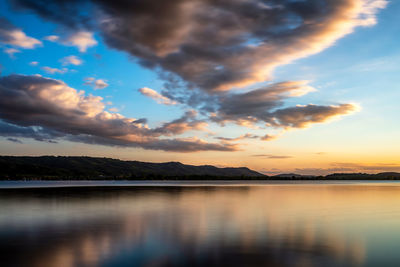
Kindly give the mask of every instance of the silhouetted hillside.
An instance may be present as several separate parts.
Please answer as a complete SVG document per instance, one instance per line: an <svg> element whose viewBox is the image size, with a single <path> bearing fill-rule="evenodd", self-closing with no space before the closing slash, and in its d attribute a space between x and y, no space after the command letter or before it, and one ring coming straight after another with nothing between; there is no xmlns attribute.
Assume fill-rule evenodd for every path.
<svg viewBox="0 0 400 267"><path fill-rule="evenodd" d="M0 180L18 180L22 179L37 180L85 180L108 179L161 180L165 179L170 180L211 180L215 179L228 180L255 180L362 180L400 180L400 173L392 172L387 172L375 174L357 173L336 173L324 176L301 175L293 173L268 176L262 174L244 167L236 168L218 168L214 166L208 165L199 166L187 165L177 162L157 163L153 163L134 161L124 161L110 158L46 156L36 157L26 157L0 156Z"/></svg>
<svg viewBox="0 0 400 267"><path fill-rule="evenodd" d="M281 178L300 178L298 179L302 178L306 179L307 178L312 178L316 176L308 175L303 175L292 173L286 173L282 174L279 174L272 177Z"/></svg>
<svg viewBox="0 0 400 267"><path fill-rule="evenodd" d="M156 163L151 163L135 161L125 161L108 158L80 157L58 157L52 156L26 157L0 156L0 179L103 179L107 178L118 179L156 179L185 178L195 179L225 177L235 178L252 177L263 177L264 175L244 167L238 168L219 168L208 165L200 166L186 165L178 162Z"/></svg>
<svg viewBox="0 0 400 267"><path fill-rule="evenodd" d="M336 173L325 176L326 179L333 180L400 180L400 173L392 172L384 172L376 174L360 173Z"/></svg>

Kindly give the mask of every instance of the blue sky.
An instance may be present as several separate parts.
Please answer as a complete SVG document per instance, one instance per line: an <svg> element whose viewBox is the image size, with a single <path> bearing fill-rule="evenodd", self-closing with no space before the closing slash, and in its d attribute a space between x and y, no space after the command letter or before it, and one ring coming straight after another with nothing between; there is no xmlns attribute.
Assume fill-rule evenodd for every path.
<svg viewBox="0 0 400 267"><path fill-rule="evenodd" d="M400 170L398 135L400 131L398 120L400 54L398 46L400 25L396 22L400 10L400 3L395 1L345 0L346 4L330 3L333 7L354 12L353 16L345 19L339 14L322 15L318 13L314 16L335 28L317 31L304 23L304 30L288 29L286 25L264 25L275 31L288 31L280 37L269 32L260 37L256 30L260 25L253 25L247 29L240 29L249 39L237 44L237 53L217 56L209 60L187 48L198 49L205 53L221 47L218 42L195 41L199 33L210 34L191 17L182 16L189 26L189 30L182 26L157 25L153 28L164 27L172 32L170 37L149 36L141 21L122 13L106 13L119 8L111 3L99 4L95 1L84 1L88 5L77 6L81 15L96 9L100 20L93 19L95 27L85 28L81 25L70 28L62 22L40 14L40 9L28 8L29 0L0 1L0 16L30 37L42 43L28 49L11 43L0 34L1 48L0 58L3 84L9 84L11 75L26 75L24 82L45 82L49 79L90 95L103 97L101 101L95 100L97 117L90 115L88 109L80 110L88 115L76 122L80 131L66 128L41 118L29 120L19 114L9 115L5 108L0 110L0 118L8 127L19 126L20 133L5 130L0 136L3 155L89 155L148 161L168 161L177 160L191 164L212 164L220 166L246 166L268 173L292 171L315 174L336 171L369 171ZM90 32L96 44L90 44L84 49L70 41L78 32ZM101 134L82 127L82 122L97 123L103 111L120 117L92 125L102 129ZM287 15L284 7L306 20L306 13L289 1L282 1L282 7L276 7L283 17ZM229 39L223 39L219 17L213 17L208 26L228 49ZM121 124L127 132L110 136L108 126ZM22 131L36 131L46 132L45 140L23 135ZM82 61L79 65L63 64L62 59L73 55ZM183 86L179 87L164 78L167 74L179 79ZM107 83L100 89L88 83L88 78ZM168 19L171 14L159 14L149 8L149 16L164 16ZM188 11L203 16L208 13L184 6ZM179 54L183 60L180 66L170 58ZM48 73L42 67L57 68L60 73ZM38 88L38 94L30 97L39 97L50 88ZM231 14L241 20L243 15L239 9ZM58 35L58 41L47 41L46 36ZM26 83L17 82L13 90L20 90ZM227 10L237 10L234 3L227 3ZM376 21L362 25L359 21L367 18ZM12 55L5 50L11 48L19 50ZM11 9L10 3L19 5L20 9ZM255 44L250 55L246 47ZM69 108L66 103L56 102L63 108ZM141 88L151 88L151 92L146 94ZM227 70L221 78L215 73ZM255 7L262 8L256 0L252 1ZM171 10L182 8L171 3ZM132 25L121 25L120 20L125 23L132 21ZM131 122L139 127L130 130ZM46 139L53 130L58 133ZM275 43L282 43L282 52ZM343 25L336 21L348 19ZM237 32L228 28L233 37ZM54 4L54 14L60 12ZM125 26L127 30L127 36L122 35ZM129 33L129 27L139 29ZM103 103L105 108L97 111ZM144 118L144 122L133 121ZM342 29L348 23L351 27ZM293 39L285 39L288 34ZM351 6L361 5L358 9Z"/></svg>

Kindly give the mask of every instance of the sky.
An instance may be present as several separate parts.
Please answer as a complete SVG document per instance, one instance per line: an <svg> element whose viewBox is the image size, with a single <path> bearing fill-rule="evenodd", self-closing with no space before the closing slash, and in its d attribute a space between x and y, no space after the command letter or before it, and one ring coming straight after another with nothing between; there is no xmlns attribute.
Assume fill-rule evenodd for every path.
<svg viewBox="0 0 400 267"><path fill-rule="evenodd" d="M141 0L136 1L76 0L65 1L1 0L0 9L0 154L5 155L55 155L108 157L153 162L179 161L185 164L246 167L271 175L280 173L323 174L338 172L369 172L400 171L400 146L399 137L400 61L400 26L397 22L400 6L399 1L371 0L174 0L169 1Z"/></svg>

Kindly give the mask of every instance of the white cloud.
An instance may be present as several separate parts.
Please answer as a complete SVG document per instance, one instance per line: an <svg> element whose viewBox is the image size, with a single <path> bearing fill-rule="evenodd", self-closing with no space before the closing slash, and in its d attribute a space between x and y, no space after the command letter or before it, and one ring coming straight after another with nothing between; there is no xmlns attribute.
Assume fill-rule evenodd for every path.
<svg viewBox="0 0 400 267"><path fill-rule="evenodd" d="M108 82L107 84L104 80L101 79L99 79L95 81L94 84L94 88L97 89L103 89L107 87L108 86Z"/></svg>
<svg viewBox="0 0 400 267"><path fill-rule="evenodd" d="M16 53L20 53L21 51L17 49L13 48L7 48L3 50L4 52L10 56L10 58L15 58L14 55Z"/></svg>
<svg viewBox="0 0 400 267"><path fill-rule="evenodd" d="M20 48L31 49L35 48L35 46L43 45L42 44L42 42L32 37L28 36L20 29L16 27L7 20L3 18L0 18L0 42L4 44L12 45Z"/></svg>
<svg viewBox="0 0 400 267"><path fill-rule="evenodd" d="M41 68L43 69L41 70L43 70L48 73L51 74L60 73L58 74L63 74L67 72L69 70L65 68L61 69L53 68L46 66Z"/></svg>
<svg viewBox="0 0 400 267"><path fill-rule="evenodd" d="M40 63L36 61L33 61L28 64L32 66L36 66Z"/></svg>
<svg viewBox="0 0 400 267"><path fill-rule="evenodd" d="M65 45L74 46L78 47L79 51L82 52L86 52L87 48L97 45L97 41L94 39L93 34L92 32L84 31L80 31L74 33L70 35L64 40L61 42Z"/></svg>
<svg viewBox="0 0 400 267"><path fill-rule="evenodd" d="M63 65L81 65L83 62L79 57L73 55L65 57L60 60L61 61Z"/></svg>
<svg viewBox="0 0 400 267"><path fill-rule="evenodd" d="M55 35L50 35L43 38L43 39L48 41L55 42L59 40L59 36Z"/></svg>
<svg viewBox="0 0 400 267"><path fill-rule="evenodd" d="M151 98L160 104L171 105L175 105L178 103L175 101L162 95L156 91L152 89L147 87L143 87L138 90L141 94Z"/></svg>
<svg viewBox="0 0 400 267"><path fill-rule="evenodd" d="M94 86L92 87L95 89L103 89L109 86L109 85L105 80L101 79L96 79L92 77L85 78L86 82L83 84L88 85Z"/></svg>
<svg viewBox="0 0 400 267"><path fill-rule="evenodd" d="M53 42L57 42L64 45L70 46L74 46L78 48L80 52L86 52L88 48L97 45L98 42L94 39L93 33L88 31L80 31L72 33L71 33L64 37L60 37L56 35L50 35L43 38L45 40Z"/></svg>

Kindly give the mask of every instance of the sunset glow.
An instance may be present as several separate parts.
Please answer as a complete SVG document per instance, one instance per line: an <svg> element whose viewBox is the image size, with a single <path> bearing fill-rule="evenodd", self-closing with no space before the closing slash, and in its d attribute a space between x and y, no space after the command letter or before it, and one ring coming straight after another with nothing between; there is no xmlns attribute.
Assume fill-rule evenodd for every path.
<svg viewBox="0 0 400 267"><path fill-rule="evenodd" d="M399 1L374 0L266 1L257 0L187 1L130 1L71 0L66 8L64 1L9 0L0 2L0 144L1 155L81 155L153 162L179 161L186 164L231 167L245 166L265 174L293 173L319 175L340 172L362 172L371 173L400 171L400 143L399 104L400 94Z"/></svg>

